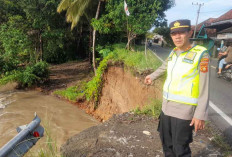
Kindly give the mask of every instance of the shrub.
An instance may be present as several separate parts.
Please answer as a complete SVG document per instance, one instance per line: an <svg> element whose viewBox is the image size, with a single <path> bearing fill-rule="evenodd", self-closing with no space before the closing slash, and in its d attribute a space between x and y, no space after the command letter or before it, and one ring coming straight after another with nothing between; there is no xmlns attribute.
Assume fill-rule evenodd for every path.
<svg viewBox="0 0 232 157"><path fill-rule="evenodd" d="M18 83L20 87L29 87L35 84L43 82L48 78L49 74L48 64L45 62L39 62L34 65L30 66L28 66L24 69L22 69L14 70L10 72L6 72L4 76L0 79L0 85L3 85L9 82L14 82L14 81Z"/></svg>
<svg viewBox="0 0 232 157"><path fill-rule="evenodd" d="M36 64L32 66L32 73L38 77L43 78L48 78L49 76L49 71L48 64L45 62L40 62L36 63Z"/></svg>

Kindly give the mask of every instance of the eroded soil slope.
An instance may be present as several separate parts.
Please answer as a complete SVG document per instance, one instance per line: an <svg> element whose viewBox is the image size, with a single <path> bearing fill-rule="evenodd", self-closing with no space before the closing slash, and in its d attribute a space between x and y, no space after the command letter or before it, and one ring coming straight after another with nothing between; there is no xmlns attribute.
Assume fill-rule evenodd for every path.
<svg viewBox="0 0 232 157"><path fill-rule="evenodd" d="M149 104L152 101L157 98L161 99L162 93L161 94L162 80L157 80L152 86L148 86L143 83L145 77L140 75L135 76L129 71L125 71L124 67L116 66L110 66L107 70L104 76L104 82L100 99L96 110L94 110L94 104L88 104L89 107L88 112L92 113L99 119L103 120L107 120L114 114L118 114L130 111L138 107L142 107Z"/></svg>

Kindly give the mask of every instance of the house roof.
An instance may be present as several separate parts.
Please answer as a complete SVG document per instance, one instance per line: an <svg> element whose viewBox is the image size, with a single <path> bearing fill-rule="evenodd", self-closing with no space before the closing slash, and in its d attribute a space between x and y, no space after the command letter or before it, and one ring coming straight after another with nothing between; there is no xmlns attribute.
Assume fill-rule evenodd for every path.
<svg viewBox="0 0 232 157"><path fill-rule="evenodd" d="M208 35L211 36L213 36L217 33L215 32L220 32L232 26L232 9L229 10L229 11L217 18L210 18L204 21L198 25L197 26L197 31L200 31L200 27L201 28L203 24L205 24L205 28L212 28L210 29L206 29Z"/></svg>
<svg viewBox="0 0 232 157"><path fill-rule="evenodd" d="M216 18L210 18L206 20L197 25L197 27L196 31L199 32L203 24L206 26L210 26L211 24ZM206 31L209 37L216 36L216 30L214 29L206 29ZM195 26L192 26L191 29L194 30L195 30Z"/></svg>
<svg viewBox="0 0 232 157"><path fill-rule="evenodd" d="M216 18L210 18L206 20L197 25L197 31L201 31L200 30L203 24L205 24L205 26L207 26L212 25L210 24L214 22ZM195 28L195 26L190 27L194 30Z"/></svg>
<svg viewBox="0 0 232 157"><path fill-rule="evenodd" d="M221 21L231 20L232 18L232 9L230 10L224 14L214 20L213 23L215 23Z"/></svg>

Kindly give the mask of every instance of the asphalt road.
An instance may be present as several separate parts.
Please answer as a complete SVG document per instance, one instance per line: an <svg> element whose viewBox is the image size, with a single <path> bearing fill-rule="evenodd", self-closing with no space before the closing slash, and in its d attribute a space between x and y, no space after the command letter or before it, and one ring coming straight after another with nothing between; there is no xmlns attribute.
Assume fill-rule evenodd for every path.
<svg viewBox="0 0 232 157"><path fill-rule="evenodd" d="M232 82L229 82L221 78L217 78L216 75L216 71L217 59L212 58L211 60L210 67L210 101L209 106L210 104L209 111L209 120L210 120L225 134L228 139L228 140L232 145ZM171 50L172 49L163 48L157 45L152 45L154 46L149 47L152 51L162 59L165 60L168 56Z"/></svg>

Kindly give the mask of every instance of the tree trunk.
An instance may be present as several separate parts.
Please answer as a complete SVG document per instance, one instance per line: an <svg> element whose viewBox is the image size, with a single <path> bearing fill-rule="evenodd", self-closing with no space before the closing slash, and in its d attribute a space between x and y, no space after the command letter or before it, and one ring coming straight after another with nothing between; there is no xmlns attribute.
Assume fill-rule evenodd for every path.
<svg viewBox="0 0 232 157"><path fill-rule="evenodd" d="M77 54L79 52L79 48L81 39L82 38L83 26L81 25L80 27L79 36L77 40Z"/></svg>
<svg viewBox="0 0 232 157"><path fill-rule="evenodd" d="M36 39L35 43L36 41L35 46L35 56L36 64L38 62L39 58L40 49L39 42L40 44L39 40L40 42L39 38L40 40L40 35L39 31L36 35Z"/></svg>
<svg viewBox="0 0 232 157"><path fill-rule="evenodd" d="M92 57L93 61L93 66L95 75L96 77L96 70L95 55L95 46L96 34L96 30L94 27L93 34L93 48L92 49L93 53L92 51L93 55L93 59ZM98 19L100 10L101 0L99 0L99 1L96 13L95 19Z"/></svg>
<svg viewBox="0 0 232 157"><path fill-rule="evenodd" d="M128 41L126 47L127 50L130 50L130 40L131 42L130 37L128 37Z"/></svg>
<svg viewBox="0 0 232 157"><path fill-rule="evenodd" d="M40 50L40 61L44 60L43 59L43 46L42 35L41 30L39 36Z"/></svg>
<svg viewBox="0 0 232 157"><path fill-rule="evenodd" d="M127 38L128 36L128 41L126 47L126 49L134 51L134 50L131 46L131 41L137 36L135 35L130 31L128 31L128 35Z"/></svg>
<svg viewBox="0 0 232 157"><path fill-rule="evenodd" d="M91 52L92 45L92 41L93 41L92 37L93 33L91 25L89 27L89 32L90 30L89 35L89 52L88 50L89 54L89 63L92 64L92 59L91 54L92 50Z"/></svg>

